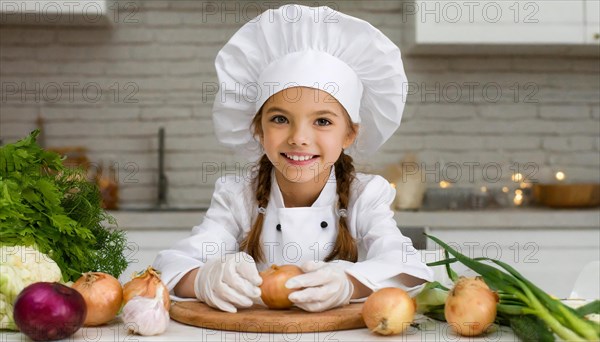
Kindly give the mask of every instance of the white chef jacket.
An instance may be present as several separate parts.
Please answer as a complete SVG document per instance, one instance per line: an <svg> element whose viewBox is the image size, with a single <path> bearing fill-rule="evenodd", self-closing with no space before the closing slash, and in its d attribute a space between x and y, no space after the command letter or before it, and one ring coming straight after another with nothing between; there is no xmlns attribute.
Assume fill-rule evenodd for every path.
<svg viewBox="0 0 600 342"><path fill-rule="evenodd" d="M395 189L381 176L358 173L352 183L347 213L347 225L358 246L358 261L354 263L343 263L346 272L374 291L384 287L400 287L414 294L423 286L408 287L401 282L399 275L406 274L428 281L433 281L433 272L422 260L420 253L415 250L410 239L402 235L397 226L390 206L395 197ZM160 271L162 280L173 295L173 288L187 272L204 264L208 259L239 251L239 244L249 232L258 212L252 180L236 175L228 175L217 179L211 204L202 223L194 227L190 236L177 242L172 248L159 252L153 264L154 268ZM261 237L262 246L266 262L256 264L259 271L273 264L293 264L300 265L307 260L323 260L330 252L336 239L338 227L336 181L333 167L329 179L315 202L309 207L286 208L273 169L272 176L272 186Z"/></svg>

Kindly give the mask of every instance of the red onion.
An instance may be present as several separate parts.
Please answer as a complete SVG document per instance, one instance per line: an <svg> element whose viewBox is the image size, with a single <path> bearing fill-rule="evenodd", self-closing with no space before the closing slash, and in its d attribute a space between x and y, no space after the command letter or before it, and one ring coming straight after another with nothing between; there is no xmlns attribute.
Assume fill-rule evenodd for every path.
<svg viewBox="0 0 600 342"><path fill-rule="evenodd" d="M59 283L38 282L25 287L17 297L14 306L14 320L20 331L32 339L38 341L46 341L62 339L68 337L78 330L83 324L86 317L87 308L84 299L78 291Z"/></svg>

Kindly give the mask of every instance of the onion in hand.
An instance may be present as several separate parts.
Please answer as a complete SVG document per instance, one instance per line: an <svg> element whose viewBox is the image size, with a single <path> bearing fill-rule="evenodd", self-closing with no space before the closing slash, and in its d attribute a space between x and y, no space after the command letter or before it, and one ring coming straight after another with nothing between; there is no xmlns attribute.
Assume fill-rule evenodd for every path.
<svg viewBox="0 0 600 342"><path fill-rule="evenodd" d="M260 286L261 292L261 298L265 304L270 309L287 309L293 306L293 304L288 298L289 294L300 289L289 289L285 287L286 280L298 275L303 274L303 272L298 266L292 265L282 265L284 266L271 265L270 268L259 273L263 280Z"/></svg>
<svg viewBox="0 0 600 342"><path fill-rule="evenodd" d="M115 318L122 305L123 297L123 291L121 285L117 279L108 274L100 272L89 272L83 274L71 287L80 292L84 299L88 309L86 318L84 324L86 326L95 326L104 324Z"/></svg>
<svg viewBox="0 0 600 342"><path fill-rule="evenodd" d="M446 320L457 334L465 336L476 336L486 331L494 321L496 316L496 305L499 299L496 293L491 291L485 282L479 278L471 278L461 277L449 294L445 303L444 312Z"/></svg>

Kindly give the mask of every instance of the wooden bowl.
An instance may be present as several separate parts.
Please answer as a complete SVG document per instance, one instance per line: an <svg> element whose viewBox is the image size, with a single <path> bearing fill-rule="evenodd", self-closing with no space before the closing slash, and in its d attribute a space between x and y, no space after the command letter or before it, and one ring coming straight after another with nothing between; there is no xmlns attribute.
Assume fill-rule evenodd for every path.
<svg viewBox="0 0 600 342"><path fill-rule="evenodd" d="M533 196L536 202L542 205L555 208L576 208L595 207L600 206L600 184L585 184L535 184L533 187Z"/></svg>

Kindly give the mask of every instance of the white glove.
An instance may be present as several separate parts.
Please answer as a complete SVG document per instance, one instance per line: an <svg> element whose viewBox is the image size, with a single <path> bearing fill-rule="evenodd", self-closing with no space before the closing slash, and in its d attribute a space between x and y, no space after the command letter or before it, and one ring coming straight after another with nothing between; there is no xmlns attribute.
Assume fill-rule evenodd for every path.
<svg viewBox="0 0 600 342"><path fill-rule="evenodd" d="M237 308L246 308L253 305L253 301L261 297L261 291L258 286L262 284L262 279L259 274L255 263L252 257L243 251L238 253L226 255L223 262L221 257L208 260L200 269L196 277L194 287L195 294L198 299L210 306L224 311L233 313L237 312Z"/></svg>
<svg viewBox="0 0 600 342"><path fill-rule="evenodd" d="M305 289L294 292L288 296L289 300L302 309L306 311L315 312L319 312L344 305L349 304L351 298L354 290L352 283L344 271L346 265L336 262L328 263L320 261L308 261L300 267L306 273L290 278L285 285L288 289L297 288L305 288Z"/></svg>

